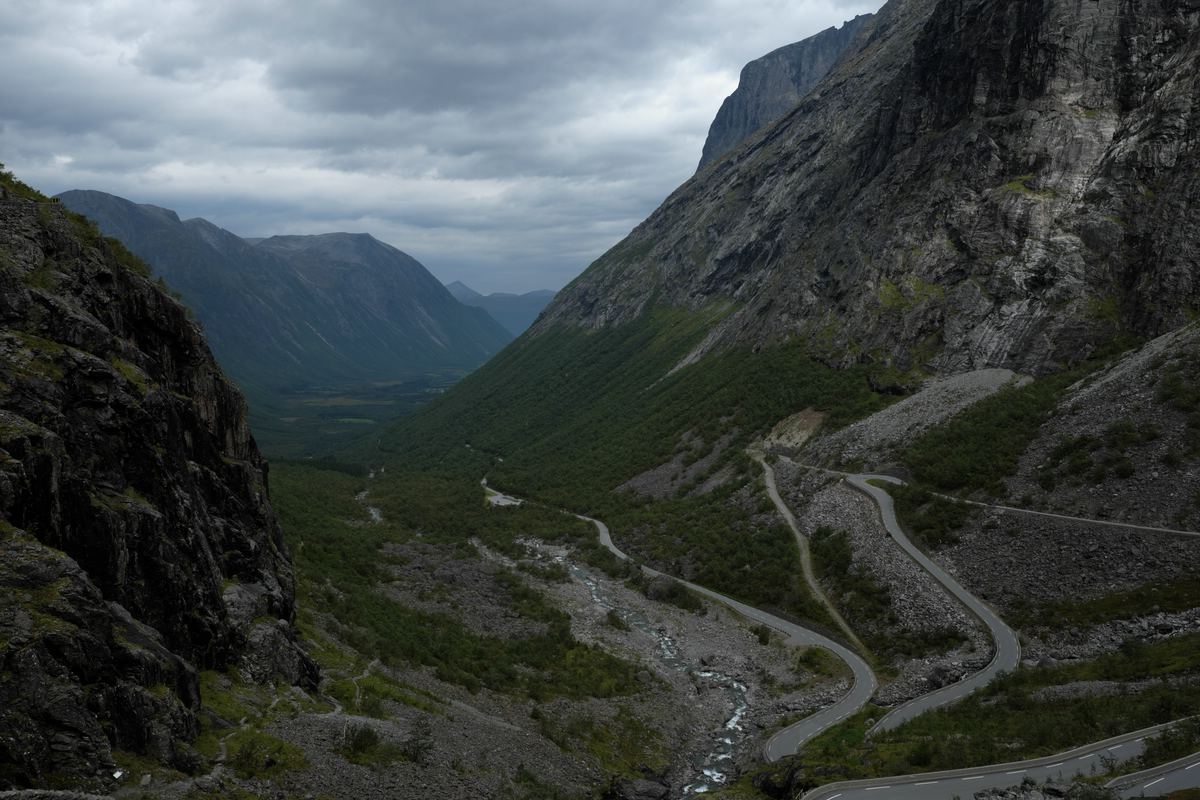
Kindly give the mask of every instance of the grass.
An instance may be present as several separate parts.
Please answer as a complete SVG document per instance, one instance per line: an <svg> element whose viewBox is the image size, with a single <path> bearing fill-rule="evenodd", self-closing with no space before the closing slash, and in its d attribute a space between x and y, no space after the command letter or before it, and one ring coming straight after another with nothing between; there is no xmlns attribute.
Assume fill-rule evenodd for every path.
<svg viewBox="0 0 1200 800"><path fill-rule="evenodd" d="M385 543L415 538L473 552L467 541L472 535L501 550L514 550L516 537L540 532L555 540L587 529L564 515L534 507L487 509L478 485L428 476L392 476L372 484L372 500L384 509L385 525L365 525L363 510L353 498L363 484L353 476L288 465L273 471L273 499L294 552L299 575L302 602L316 612L329 614L338 621L338 637L361 654L394 665L422 665L432 667L439 678L475 691L484 688L533 697L613 697L636 692L635 665L573 639L568 616L516 577L506 585L512 607L524 615L546 622L546 633L528 638L503 640L476 634L451 616L414 610L392 601L378 589L387 576L382 567L381 549Z"/></svg>
<svg viewBox="0 0 1200 800"><path fill-rule="evenodd" d="M1126 591L1118 592L1087 600L1063 600L1058 602L1035 605L1017 605L1011 613L1011 621L1019 627L1040 626L1058 629L1073 627L1090 627L1110 620L1135 618L1161 612L1179 613L1200 607L1200 575L1195 568L1184 575L1167 581L1157 581Z"/></svg>
<svg viewBox="0 0 1200 800"><path fill-rule="evenodd" d="M976 507L941 498L919 486L890 484L886 488L894 499L897 516L902 522L905 531L925 550L934 550L957 543L959 539L957 532L977 511Z"/></svg>
<svg viewBox="0 0 1200 800"><path fill-rule="evenodd" d="M1177 464L1169 465L1179 469L1185 460L1200 458L1200 354L1193 352L1182 352L1170 361L1162 365L1157 390L1157 398L1176 411L1186 415L1185 439L1181 450L1174 453Z"/></svg>
<svg viewBox="0 0 1200 800"><path fill-rule="evenodd" d="M850 672L846 663L822 647L804 647L796 650L792 664L794 671L814 675L822 679L832 679L842 677L850 677Z"/></svg>
<svg viewBox="0 0 1200 800"><path fill-rule="evenodd" d="M647 771L661 771L670 766L671 757L662 742L660 733L649 725L626 704L620 704L609 718L601 718L588 714L572 714L564 718L535 707L532 714L542 734L566 751L588 753L609 776L640 777Z"/></svg>
<svg viewBox="0 0 1200 800"><path fill-rule="evenodd" d="M1082 435L1062 438L1050 452L1045 463L1039 467L1038 480L1043 490L1050 491L1063 481L1075 484L1097 485L1111 475L1121 479L1129 479L1136 471L1130 456L1132 451L1143 447L1157 440L1161 435L1161 430L1156 423L1135 423L1130 420L1119 420L1108 426L1102 437Z"/></svg>
<svg viewBox="0 0 1200 800"><path fill-rule="evenodd" d="M810 593L802 580L798 553L790 530L775 518L757 522L738 499L749 488L755 489L757 480L745 473L709 495L653 501L626 493L609 495L595 513L606 521L619 545L634 557L673 576L677 576L752 604L833 628L833 622L822 605ZM683 605L693 611L700 603L693 601Z"/></svg>
<svg viewBox="0 0 1200 800"><path fill-rule="evenodd" d="M1007 183L1002 187L1004 191L1029 197L1042 199L1054 197L1057 193L1053 190L1047 189L1036 189L1031 184L1037 176L1033 174L1024 174Z"/></svg>
<svg viewBox="0 0 1200 800"><path fill-rule="evenodd" d="M1145 748L1136 765L1137 769L1147 769L1191 755L1200 750L1200 719L1189 719L1157 736L1146 741Z"/></svg>
<svg viewBox="0 0 1200 800"><path fill-rule="evenodd" d="M702 366L671 370L727 310L717 309L706 312L654 311L627 325L595 332L566 328L517 342L459 384L443 398L404 421L382 441L380 455L398 467L448 471L476 477L488 472L494 485L556 504L585 511L601 507L612 489L634 475L672 459L686 431L711 445L727 433L735 434L727 449L733 455L779 420L810 406L828 414L829 425L837 427L881 408L887 401L870 390L865 369L838 371L814 362L796 345L773 346L757 353L741 350L706 357Z"/></svg>
<svg viewBox="0 0 1200 800"><path fill-rule="evenodd" d="M838 427L882 408L889 400L871 389L867 368L836 370L812 360L799 344L777 344L754 352L746 348L704 357L703 365L674 368L731 309L722 306L696 311L655 309L632 323L593 332L567 327L516 342L433 404L415 413L383 437L378 451L363 456L383 458L391 471L436 473L475 482L485 473L492 486L558 508L567 508L605 520L619 546L635 558L666 573L781 613L828 627L832 622L800 581L796 549L787 529L765 518L755 520L742 500L758 491L756 473L743 457L744 448L782 419L809 407L824 413L829 427ZM733 477L712 494L652 500L615 490L635 475L671 461L677 454L693 461L719 442L725 445L706 475L727 474ZM628 569L595 546L593 532L572 541L587 561L617 576L628 576Z"/></svg>
<svg viewBox="0 0 1200 800"><path fill-rule="evenodd" d="M308 764L299 748L262 731L251 729L242 729L233 733L226 742L229 754L229 763L239 778L246 779L256 778L270 780L275 779L287 772L306 768Z"/></svg>
<svg viewBox="0 0 1200 800"><path fill-rule="evenodd" d="M1019 459L1036 436L1039 428L1051 415L1069 386L1081 377L1078 371L1038 379L1020 387L1011 385L976 403L946 423L929 430L903 452L902 459L912 470L917 482L945 492L978 493L991 497L1006 495L1004 478L1016 472Z"/></svg>
<svg viewBox="0 0 1200 800"><path fill-rule="evenodd" d="M384 740L372 725L365 723L357 723L346 726L338 751L346 760L359 765L380 768L405 759L401 747Z"/></svg>
<svg viewBox="0 0 1200 800"><path fill-rule="evenodd" d="M0 185L19 198L40 204L38 208L39 219L46 225L52 224L58 218L62 218L72 225L83 242L106 252L116 264L130 272L144 278L149 278L151 273L147 264L128 250L123 243L114 238L104 236L93 222L82 215L71 212L57 202L19 180L0 163Z"/></svg>

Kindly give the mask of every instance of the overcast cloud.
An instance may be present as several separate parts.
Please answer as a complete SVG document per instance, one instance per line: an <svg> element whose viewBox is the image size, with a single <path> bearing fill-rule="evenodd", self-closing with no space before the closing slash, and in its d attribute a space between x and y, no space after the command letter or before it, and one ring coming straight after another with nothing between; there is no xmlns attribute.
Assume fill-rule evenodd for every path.
<svg viewBox="0 0 1200 800"><path fill-rule="evenodd" d="M480 291L559 288L629 231L695 170L709 123L746 61L882 5L880 0L510 0L230 1L222 0L5 0L0 15L0 158L23 179L50 194L73 188L97 189L200 216L243 236L338 231L368 232L410 253L445 281L461 279Z"/></svg>

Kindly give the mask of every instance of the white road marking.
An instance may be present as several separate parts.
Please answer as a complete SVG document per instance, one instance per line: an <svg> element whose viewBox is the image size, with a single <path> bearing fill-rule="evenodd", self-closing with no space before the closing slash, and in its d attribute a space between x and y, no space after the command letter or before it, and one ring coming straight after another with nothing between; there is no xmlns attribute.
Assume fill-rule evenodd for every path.
<svg viewBox="0 0 1200 800"><path fill-rule="evenodd" d="M1062 766L1064 762L1059 762L1057 763L1048 765L1044 768L1049 769L1054 768Z"/></svg>
<svg viewBox="0 0 1200 800"><path fill-rule="evenodd" d="M1196 767L1200 767L1200 762L1197 762L1185 768L1185 770L1189 770L1194 768Z"/></svg>
<svg viewBox="0 0 1200 800"><path fill-rule="evenodd" d="M889 785L887 786L867 787L864 791L873 791L878 790L889 789L892 787Z"/></svg>
<svg viewBox="0 0 1200 800"><path fill-rule="evenodd" d="M1152 781L1144 786L1144 788L1148 788L1164 780L1165 780L1165 776Z"/></svg>
<svg viewBox="0 0 1200 800"><path fill-rule="evenodd" d="M1110 751L1112 751L1120 748L1124 746L1125 745L1119 744L1106 748Z"/></svg>
<svg viewBox="0 0 1200 800"><path fill-rule="evenodd" d="M962 777L962 781L968 781L982 779L987 776L983 775L978 775L974 776Z"/></svg>
<svg viewBox="0 0 1200 800"><path fill-rule="evenodd" d="M1020 769L1022 770L1016 770L1007 772L1008 775L1022 774L1027 771L1024 769Z"/></svg>
<svg viewBox="0 0 1200 800"><path fill-rule="evenodd" d="M841 792L838 794L833 795L827 800L836 800L836 798L838 798L842 796Z"/></svg>
<svg viewBox="0 0 1200 800"><path fill-rule="evenodd" d="M920 782L913 784L916 786L936 785L939 782L935 780L933 781L928 781Z"/></svg>

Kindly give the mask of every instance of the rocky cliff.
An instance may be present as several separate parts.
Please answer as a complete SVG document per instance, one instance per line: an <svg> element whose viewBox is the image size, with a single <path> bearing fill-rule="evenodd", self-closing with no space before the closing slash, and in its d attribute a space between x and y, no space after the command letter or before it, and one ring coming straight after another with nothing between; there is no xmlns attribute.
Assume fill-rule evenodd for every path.
<svg viewBox="0 0 1200 800"><path fill-rule="evenodd" d="M1200 308L1197 229L1200 213L1200 170L1196 170L1200 125L1200 4L1192 0L1100 1L892 0L879 12L863 45L840 62L785 118L679 188L655 213L561 293L532 331L539 333L559 324L597 328L632 321L653 306L730 309L685 362L730 345L799 340L828 363L872 363L884 381L910 383L921 375L995 366L1044 373L1085 358L1124 333L1150 337L1178 327Z"/></svg>
<svg viewBox="0 0 1200 800"><path fill-rule="evenodd" d="M780 48L747 64L742 70L738 87L723 103L710 127L699 166L699 170L732 150L753 134L783 117L830 71L864 29L868 28L874 16L867 14L855 17L840 28L830 28L806 39Z"/></svg>
<svg viewBox="0 0 1200 800"><path fill-rule="evenodd" d="M222 375L187 310L152 283L143 264L86 222L5 175L0 190L0 710L0 789L27 786L104 786L112 777L115 751L138 753L186 771L200 763L187 743L196 736L200 695L196 670L236 668L248 679L313 683L316 669L293 642L294 577L268 497L267 469L245 422L245 402Z"/></svg>

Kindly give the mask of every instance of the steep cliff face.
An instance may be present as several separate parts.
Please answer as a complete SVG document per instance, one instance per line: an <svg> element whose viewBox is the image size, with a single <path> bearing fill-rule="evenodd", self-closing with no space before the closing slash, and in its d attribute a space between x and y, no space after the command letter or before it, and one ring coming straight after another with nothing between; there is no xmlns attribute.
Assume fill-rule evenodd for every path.
<svg viewBox="0 0 1200 800"><path fill-rule="evenodd" d="M534 329L535 334L562 323L595 328L628 322L654 305L694 308L728 304L733 308L686 360L729 345L798 339L828 362L875 364L896 380L909 381L921 374L1000 366L1042 373L1084 358L1125 331L1148 337L1177 327L1200 307L1200 240L1200 170L1196 170L1200 125L1200 4L1194 0L1049 0L892 0L880 11L869 35L784 119L681 187L651 217L561 293Z"/></svg>
<svg viewBox="0 0 1200 800"><path fill-rule="evenodd" d="M294 589L292 571L267 494L266 467L246 426L244 401L219 371L198 329L184 308L149 281L136 258L103 240L92 227L8 178L0 189L0 553L0 786L105 784L116 750L141 752L185 770L199 763L186 743L197 734L198 669L239 668L247 678L313 682L316 670L293 642Z"/></svg>
<svg viewBox="0 0 1200 800"><path fill-rule="evenodd" d="M799 42L785 46L747 64L742 70L738 87L723 103L710 127L698 170L732 150L752 135L786 115L830 71L863 30L869 28L874 15L859 15L839 28L830 28Z"/></svg>

